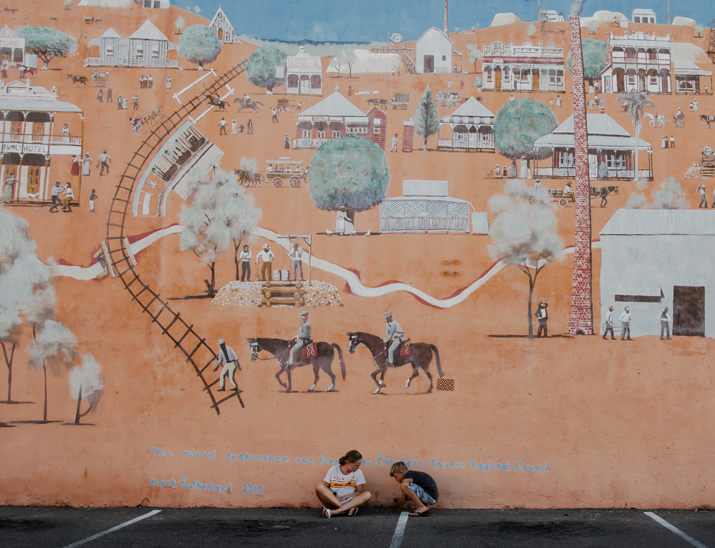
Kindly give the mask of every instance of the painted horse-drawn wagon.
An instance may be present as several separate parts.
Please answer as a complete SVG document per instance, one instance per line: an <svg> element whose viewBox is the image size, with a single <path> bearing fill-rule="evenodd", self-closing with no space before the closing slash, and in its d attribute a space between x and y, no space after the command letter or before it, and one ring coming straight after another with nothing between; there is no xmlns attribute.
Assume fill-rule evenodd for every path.
<svg viewBox="0 0 715 548"><path fill-rule="evenodd" d="M266 179L271 181L274 187L279 188L283 185L283 178L287 178L290 186L293 188L299 188L302 182L308 182L308 176L309 168L303 168L304 161L292 160L286 157L282 157L277 160L266 160Z"/></svg>

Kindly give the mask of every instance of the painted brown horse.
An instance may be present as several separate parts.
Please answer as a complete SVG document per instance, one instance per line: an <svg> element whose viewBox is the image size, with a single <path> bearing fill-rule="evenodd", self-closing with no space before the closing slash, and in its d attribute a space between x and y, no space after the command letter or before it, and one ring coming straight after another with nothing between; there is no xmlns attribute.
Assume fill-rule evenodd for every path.
<svg viewBox="0 0 715 548"><path fill-rule="evenodd" d="M409 387L412 380L419 375L419 369L422 368L430 382L430 388L424 393L431 393L433 389L433 379L429 369L433 354L436 359L437 370L440 378L444 377L438 350L433 344L419 342L409 343L410 355L402 355L401 348L397 350L401 354L396 357L394 367L398 367L408 364L412 364L413 374L406 381L405 388ZM388 368L386 364L387 350L382 338L365 332L348 332L349 342L349 352L353 354L359 344L363 344L370 350L376 369L371 375L378 388L372 394L379 394L381 389L387 386L383 382ZM380 374L380 381L376 380Z"/></svg>
<svg viewBox="0 0 715 548"><path fill-rule="evenodd" d="M278 361L280 369L276 375L276 378L282 387L286 388L286 392L292 392L291 370L299 367L312 365L315 378L313 385L307 390L311 392L315 391L321 369L331 377L331 383L326 392L330 392L334 390L336 378L332 371L332 364L336 350L338 355L343 381L346 377L346 371L342 351L338 345L325 342L314 343L317 349L317 355L313 358L297 360L290 369L286 366L290 356L290 346L289 341L281 339L263 338L249 338L248 341L250 345L252 362L259 359L259 353L263 350L273 355ZM287 384L282 381L280 377L285 372L287 376Z"/></svg>

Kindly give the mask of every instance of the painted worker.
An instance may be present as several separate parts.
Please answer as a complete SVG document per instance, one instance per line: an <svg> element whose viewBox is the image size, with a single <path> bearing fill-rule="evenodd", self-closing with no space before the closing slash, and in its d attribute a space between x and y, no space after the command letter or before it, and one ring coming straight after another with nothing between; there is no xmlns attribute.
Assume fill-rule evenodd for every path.
<svg viewBox="0 0 715 548"><path fill-rule="evenodd" d="M663 333L665 332L667 340L671 340L670 333L670 325L671 319L668 307L666 306L660 313L658 318L660 325L660 340L664 340Z"/></svg>
<svg viewBox="0 0 715 548"><path fill-rule="evenodd" d="M541 184L541 183L540 179L536 179L535 182L534 186L535 190L537 190L543 188Z"/></svg>
<svg viewBox="0 0 715 548"><path fill-rule="evenodd" d="M291 340L296 342L291 349L289 359L286 365L286 369L292 369L296 361L296 357L301 352L302 348L308 345L310 341L311 335L310 323L308 319L309 314L306 310L300 313L301 319L298 336Z"/></svg>
<svg viewBox="0 0 715 548"><path fill-rule="evenodd" d="M217 361L217 365L214 369L215 372L219 367L223 365L219 379L220 387L217 391L225 391L225 378L227 375L234 390L238 389L237 385L234 379L238 361L235 351L230 347L226 346L224 339L218 339L219 351Z"/></svg>
<svg viewBox="0 0 715 548"><path fill-rule="evenodd" d="M294 243L292 248L288 255L292 262L292 269L294 281L297 281L297 274L300 270L300 280L303 281L304 279L302 267L302 257L304 252L298 243Z"/></svg>
<svg viewBox="0 0 715 548"><path fill-rule="evenodd" d="M57 213L59 205L61 205L60 193L64 191L64 187L62 187L59 181L57 181L51 191L51 206L49 209L49 213Z"/></svg>
<svg viewBox="0 0 715 548"><path fill-rule="evenodd" d="M63 207L62 211L71 213L72 211L71 207L71 203L74 198L73 190L72 190L70 182L66 182L64 190L64 198L62 199L62 203Z"/></svg>
<svg viewBox="0 0 715 548"><path fill-rule="evenodd" d="M630 336L631 329L633 324L631 315L630 314L628 306L624 306L624 310L618 320L621 322L622 331L622 335L621 340L632 340Z"/></svg>
<svg viewBox="0 0 715 548"><path fill-rule="evenodd" d="M268 281L271 281L272 277L272 262L275 257L268 244L264 244L261 252L257 254L255 263L258 264L259 260L262 260L261 277L264 282L266 281L266 271L268 274Z"/></svg>
<svg viewBox="0 0 715 548"><path fill-rule="evenodd" d="M390 152L397 152L398 142L398 134L395 134L391 139L391 148Z"/></svg>
<svg viewBox="0 0 715 548"><path fill-rule="evenodd" d="M548 327L547 329L548 314L547 310L548 304L546 301L540 301L535 315L538 319L539 325L537 333L537 337L541 337L543 332L543 337L548 337Z"/></svg>
<svg viewBox="0 0 715 548"><path fill-rule="evenodd" d="M573 196L573 190L571 185L571 181L567 181L567 182L564 188L564 193L563 191L564 196Z"/></svg>
<svg viewBox="0 0 715 548"><path fill-rule="evenodd" d="M697 191L700 195L701 200L699 206L697 207L701 208L705 207L706 208L708 207L707 198L707 190L705 184L701 184L697 187Z"/></svg>
<svg viewBox="0 0 715 548"><path fill-rule="evenodd" d="M109 164L111 163L111 159L107 152L106 148L98 158L97 167L100 167L100 176L103 176L106 168L106 173L109 174Z"/></svg>
<svg viewBox="0 0 715 548"><path fill-rule="evenodd" d="M243 249L239 255L239 259L241 263L241 282L246 281L250 282L250 262L252 255L248 245L244 245Z"/></svg>
<svg viewBox="0 0 715 548"><path fill-rule="evenodd" d="M610 331L611 336L611 340L615 340L613 326L613 312L614 308L611 304L608 309L605 320L605 330L603 336L604 341Z"/></svg>
<svg viewBox="0 0 715 548"><path fill-rule="evenodd" d="M390 311L386 311L383 316L386 322L386 335L383 341L386 345L388 354L386 362L387 367L394 367L394 352L404 340L404 332L399 324L394 320Z"/></svg>

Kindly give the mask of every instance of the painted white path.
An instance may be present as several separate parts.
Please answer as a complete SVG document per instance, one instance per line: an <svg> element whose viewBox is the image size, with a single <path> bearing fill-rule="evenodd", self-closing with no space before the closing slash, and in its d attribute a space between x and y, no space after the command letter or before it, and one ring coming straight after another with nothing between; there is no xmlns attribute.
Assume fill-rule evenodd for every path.
<svg viewBox="0 0 715 548"><path fill-rule="evenodd" d="M362 284L358 276L352 271L323 259L312 256L312 266L341 278L345 280L353 294L363 297L378 297L401 291L412 294L430 305L440 308L450 308L465 301L468 297L484 285L509 264L503 260L496 263L482 276L463 289L458 294L446 299L440 299L432 296L408 284L397 282L378 287L367 287ZM92 280L102 273L102 268L100 264L95 264L89 267L58 265L52 266L53 276L65 276L80 280ZM146 237L131 244L132 251L135 255L160 239L171 234L178 234L183 230L179 224L159 230ZM285 238L279 238L279 234L259 227L254 230L253 234L271 241L289 252L289 241ZM572 254L574 250L573 246L563 250L559 258ZM592 242L592 248L596 249L600 248L600 242ZM349 236L339 236L338 237L349 238ZM307 264L307 259L303 259Z"/></svg>

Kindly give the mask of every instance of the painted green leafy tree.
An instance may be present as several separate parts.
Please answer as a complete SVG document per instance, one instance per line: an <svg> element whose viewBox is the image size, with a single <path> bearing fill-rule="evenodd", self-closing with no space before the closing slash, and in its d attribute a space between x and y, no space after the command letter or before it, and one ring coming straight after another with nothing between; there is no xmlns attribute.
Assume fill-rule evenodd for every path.
<svg viewBox="0 0 715 548"><path fill-rule="evenodd" d="M25 39L25 51L34 54L44 62L43 69L48 69L49 62L56 57L66 57L77 51L77 42L75 38L66 33L56 29L43 27L24 26L19 28L17 31L18 36Z"/></svg>
<svg viewBox="0 0 715 548"><path fill-rule="evenodd" d="M179 48L181 53L188 61L198 64L198 70L203 70L203 66L215 60L219 55L221 48L221 43L211 29L205 26L199 25L189 26L181 35L179 42Z"/></svg>
<svg viewBox="0 0 715 548"><path fill-rule="evenodd" d="M537 156L533 145L537 139L553 131L558 126L556 116L550 109L537 100L529 99L520 99L508 103L499 110L494 127L496 145L500 154L508 158L515 159L523 157L530 159L538 157L547 157L551 152L547 149Z"/></svg>
<svg viewBox="0 0 715 548"><path fill-rule="evenodd" d="M283 80L276 77L276 68L287 64L287 54L273 46L264 46L253 52L249 58L246 69L247 78L255 85L272 91L276 85L280 84Z"/></svg>
<svg viewBox="0 0 715 548"><path fill-rule="evenodd" d="M429 137L437 133L440 127L439 118L436 102L428 84L421 97L414 118L414 129L415 133L423 138L423 150L427 150L427 141Z"/></svg>
<svg viewBox="0 0 715 548"><path fill-rule="evenodd" d="M349 136L325 141L313 156L310 166L310 194L316 206L321 209L336 211L344 207L351 218L354 213L368 210L383 200L390 182L389 169L384 151L376 144L364 138Z"/></svg>
<svg viewBox="0 0 715 548"><path fill-rule="evenodd" d="M590 39L583 39L582 44L584 71L584 78L588 80L592 87L594 84L594 79L600 79L601 72L605 69L606 58L607 54L607 47L606 43L600 40ZM572 73L572 62L571 53L570 51L567 58L568 69Z"/></svg>

